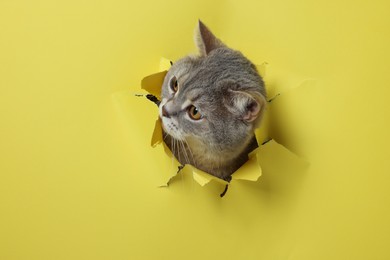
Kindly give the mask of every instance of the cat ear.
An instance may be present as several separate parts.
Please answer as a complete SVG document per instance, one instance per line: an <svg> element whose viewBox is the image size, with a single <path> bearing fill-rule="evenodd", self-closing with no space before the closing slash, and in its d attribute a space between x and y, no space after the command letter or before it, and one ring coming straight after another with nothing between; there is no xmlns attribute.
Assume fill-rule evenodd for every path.
<svg viewBox="0 0 390 260"><path fill-rule="evenodd" d="M233 105L235 113L239 115L241 119L247 122L251 122L255 121L260 118L263 113L265 107L266 101L263 95L257 92L229 90L230 94L230 104Z"/></svg>
<svg viewBox="0 0 390 260"><path fill-rule="evenodd" d="M208 54L213 50L221 47L225 47L225 46L219 39L215 37L211 31L199 20L198 23L198 27L195 34L195 42L197 47L199 51L202 56L206 56Z"/></svg>

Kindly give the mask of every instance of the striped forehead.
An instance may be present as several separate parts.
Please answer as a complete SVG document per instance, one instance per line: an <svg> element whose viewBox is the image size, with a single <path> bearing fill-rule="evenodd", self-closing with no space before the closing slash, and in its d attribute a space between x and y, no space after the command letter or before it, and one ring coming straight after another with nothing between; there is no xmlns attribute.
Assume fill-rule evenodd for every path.
<svg viewBox="0 0 390 260"><path fill-rule="evenodd" d="M201 87L195 87L197 88L191 87L184 87L181 92L180 94L181 98L184 102L188 101L192 103L196 102L198 100L203 96L204 92Z"/></svg>

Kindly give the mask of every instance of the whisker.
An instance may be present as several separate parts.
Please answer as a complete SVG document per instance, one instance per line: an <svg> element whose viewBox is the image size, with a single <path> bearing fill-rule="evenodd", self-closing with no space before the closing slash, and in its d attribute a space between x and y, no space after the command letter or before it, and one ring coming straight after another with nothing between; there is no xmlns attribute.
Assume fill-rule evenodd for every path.
<svg viewBox="0 0 390 260"><path fill-rule="evenodd" d="M191 159L190 163L195 165L196 164L195 161L192 151L187 141L184 139L184 143L185 142L188 149L189 153L191 157Z"/></svg>
<svg viewBox="0 0 390 260"><path fill-rule="evenodd" d="M187 140L184 139L184 143L185 142L189 152L191 156L192 161L188 162L191 164L195 167L196 167L194 157L190 147L187 141ZM194 182L193 180L191 183L191 190L193 193L195 189Z"/></svg>
<svg viewBox="0 0 390 260"><path fill-rule="evenodd" d="M187 152L184 145L183 141L179 141L180 144L182 149L183 149L183 153L185 161L188 163L190 163Z"/></svg>
<svg viewBox="0 0 390 260"><path fill-rule="evenodd" d="M180 162L180 148L177 144L177 140L175 138L174 141L175 153L174 155L179 162Z"/></svg>
<svg viewBox="0 0 390 260"><path fill-rule="evenodd" d="M171 147L172 156L171 160L172 170L174 167L174 155L175 157L174 152L175 154L174 149L175 149L174 144L174 140L171 136L171 145L170 149Z"/></svg>
<svg viewBox="0 0 390 260"><path fill-rule="evenodd" d="M181 154L180 149L179 143L180 141L175 139L175 141L177 149L177 159L181 165L182 164L184 167L185 163L182 163L182 161L180 157ZM184 186L184 177L183 172L178 173L180 174L181 181L182 185L183 188Z"/></svg>

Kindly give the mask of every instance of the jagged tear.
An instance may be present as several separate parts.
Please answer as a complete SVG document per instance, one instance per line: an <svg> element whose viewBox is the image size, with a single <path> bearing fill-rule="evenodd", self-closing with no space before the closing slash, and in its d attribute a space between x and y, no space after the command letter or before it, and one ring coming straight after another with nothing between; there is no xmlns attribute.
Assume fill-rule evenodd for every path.
<svg viewBox="0 0 390 260"><path fill-rule="evenodd" d="M250 153L248 161L235 172L232 175L232 181L228 182L213 176L190 165L181 165L163 141L161 122L158 116L158 110L156 109L154 118L146 118L146 120L155 121L154 128L150 143L154 150L159 150L158 157L152 160L161 164L161 173L163 177L160 187L168 186L170 180L176 176L179 171L185 174L192 174L194 180L203 187L212 181L218 182L223 185L230 185L236 181L240 180L251 181L257 181L262 174L262 164L266 164L268 169L272 169L272 164L280 164L283 160L290 161L292 160L303 161L283 146L277 143L272 137L269 132L269 116L268 109L266 109L261 126L255 132L259 147ZM122 111L140 111L142 113L138 102L141 97L145 97L144 102L148 102L159 103L161 87L165 76L171 64L170 60L162 58L160 64L160 72L147 76L141 82L141 88L150 94L141 93L133 94L120 92L113 95L114 101ZM264 78L266 75L266 69L267 63L258 66L258 70ZM280 95L281 94L277 93L269 99L269 104ZM148 154L146 149L143 156L155 156L156 154ZM127 116L125 112L123 120L129 120L132 116ZM296 163L293 165L305 165L308 163ZM136 102L132 102L131 97L139 100ZM265 151L268 156L263 156ZM148 105L147 109L151 109Z"/></svg>

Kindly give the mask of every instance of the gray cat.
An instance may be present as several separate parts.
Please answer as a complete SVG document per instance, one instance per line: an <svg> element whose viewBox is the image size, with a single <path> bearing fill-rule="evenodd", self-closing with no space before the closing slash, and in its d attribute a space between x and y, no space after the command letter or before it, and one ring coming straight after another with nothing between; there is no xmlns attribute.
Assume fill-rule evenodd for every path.
<svg viewBox="0 0 390 260"><path fill-rule="evenodd" d="M162 121L165 142L181 164L190 164L208 173L225 180L230 181L232 173L248 160L248 153L257 147L257 143L254 137L254 130L260 122L266 103L266 93L263 81L253 64L238 51L230 49L217 38L212 33L200 20L196 32L196 44L200 52L200 56L187 56L174 63L166 75L162 88L162 98L159 108L160 117Z"/></svg>

